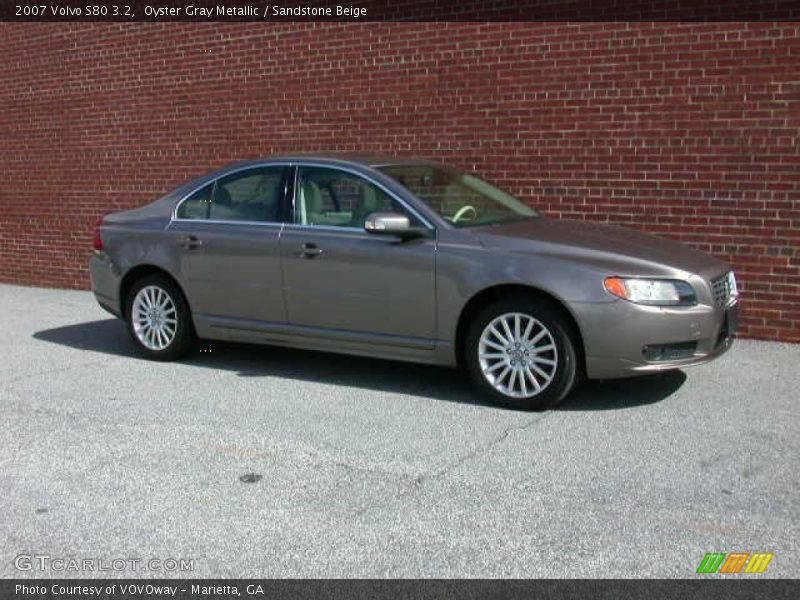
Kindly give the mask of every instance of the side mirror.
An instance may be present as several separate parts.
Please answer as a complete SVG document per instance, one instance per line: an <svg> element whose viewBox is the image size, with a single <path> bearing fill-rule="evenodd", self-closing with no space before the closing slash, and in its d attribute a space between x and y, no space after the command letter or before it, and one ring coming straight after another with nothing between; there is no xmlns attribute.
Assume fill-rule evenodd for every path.
<svg viewBox="0 0 800 600"><path fill-rule="evenodd" d="M402 214L393 212L376 212L368 215L364 224L364 229L369 233L379 235L391 235L398 236L404 240L427 236L429 231L422 227L411 227L408 217Z"/></svg>

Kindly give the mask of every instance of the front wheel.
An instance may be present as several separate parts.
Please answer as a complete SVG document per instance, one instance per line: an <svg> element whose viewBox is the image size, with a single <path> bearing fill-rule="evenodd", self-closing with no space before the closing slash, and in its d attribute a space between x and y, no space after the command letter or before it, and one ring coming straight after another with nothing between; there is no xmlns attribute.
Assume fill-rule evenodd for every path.
<svg viewBox="0 0 800 600"><path fill-rule="evenodd" d="M148 276L137 281L131 289L126 302L126 317L129 333L140 350L148 357L157 360L173 360L189 353L194 342L194 331L189 310L181 292L174 283L163 277L157 276Z"/></svg>
<svg viewBox="0 0 800 600"><path fill-rule="evenodd" d="M465 365L473 381L497 403L512 408L528 410L541 410L554 406L567 395L575 383L578 370L576 347L570 325L555 307L534 298L519 297L492 303L479 312L469 328L465 341Z"/></svg>

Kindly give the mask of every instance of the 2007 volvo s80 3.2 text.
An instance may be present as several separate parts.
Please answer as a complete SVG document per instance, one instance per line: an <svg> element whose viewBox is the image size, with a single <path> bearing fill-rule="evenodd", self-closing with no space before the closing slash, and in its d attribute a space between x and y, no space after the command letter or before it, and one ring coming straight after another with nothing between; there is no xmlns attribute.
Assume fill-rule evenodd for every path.
<svg viewBox="0 0 800 600"><path fill-rule="evenodd" d="M738 294L734 275L726 264L680 244L635 231L604 225L546 218L518 200L477 177L422 160L352 157L294 156L239 163L197 178L144 207L105 216L96 224L90 270L93 291L101 306L125 320L135 344L152 359L176 359L190 351L196 338L260 343L461 367L495 401L514 408L539 409L552 406L565 397L580 378L616 378L702 364L724 353L731 345L738 318Z"/></svg>

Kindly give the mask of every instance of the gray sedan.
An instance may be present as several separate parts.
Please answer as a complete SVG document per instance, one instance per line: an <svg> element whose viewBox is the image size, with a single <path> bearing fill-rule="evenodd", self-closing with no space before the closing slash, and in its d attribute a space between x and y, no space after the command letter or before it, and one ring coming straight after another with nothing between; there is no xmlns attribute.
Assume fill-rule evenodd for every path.
<svg viewBox="0 0 800 600"><path fill-rule="evenodd" d="M177 359L191 351L197 338L271 344L463 368L491 399L513 408L542 409L560 402L581 378L617 378L696 365L722 355L732 344L738 316L738 294L734 274L726 264L685 246L636 231L603 225L545 218L514 197L475 176L419 159L289 156L236 164L200 177L141 208L107 215L96 226L90 268L93 292L101 306L126 321L132 340L145 355L156 360Z"/></svg>

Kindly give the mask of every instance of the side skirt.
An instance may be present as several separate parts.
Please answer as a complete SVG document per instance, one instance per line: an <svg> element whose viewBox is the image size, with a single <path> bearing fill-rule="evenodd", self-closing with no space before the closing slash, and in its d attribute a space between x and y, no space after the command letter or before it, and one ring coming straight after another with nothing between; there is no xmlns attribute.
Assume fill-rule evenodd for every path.
<svg viewBox="0 0 800 600"><path fill-rule="evenodd" d="M447 366L456 366L454 346L451 342L439 340L314 327L202 314L194 317L196 331L201 338L249 343L273 345L386 359Z"/></svg>

